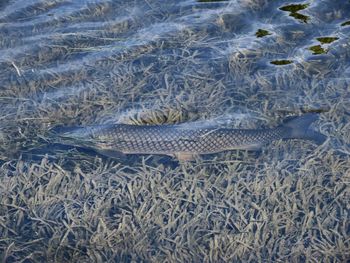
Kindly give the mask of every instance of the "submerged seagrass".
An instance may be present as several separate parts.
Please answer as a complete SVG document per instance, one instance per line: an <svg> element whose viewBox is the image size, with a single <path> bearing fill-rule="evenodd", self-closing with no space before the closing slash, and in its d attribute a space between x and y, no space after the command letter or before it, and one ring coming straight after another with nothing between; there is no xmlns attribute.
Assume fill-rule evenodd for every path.
<svg viewBox="0 0 350 263"><path fill-rule="evenodd" d="M208 125L196 125L196 123L192 123L173 125L145 125L111 124L72 128L64 128L65 131L57 132L63 143L83 147L87 147L108 156L116 156L117 153L130 154L161 154L175 156L180 159L193 159L194 155L216 153L221 151L239 149L253 150L258 149L265 144L275 140L286 139L298 139L313 140L321 144L325 139L325 136L313 130L309 127L319 116L313 113L309 113L301 116L290 118L281 125L277 127L269 129L233 129L229 128L215 127Z"/></svg>

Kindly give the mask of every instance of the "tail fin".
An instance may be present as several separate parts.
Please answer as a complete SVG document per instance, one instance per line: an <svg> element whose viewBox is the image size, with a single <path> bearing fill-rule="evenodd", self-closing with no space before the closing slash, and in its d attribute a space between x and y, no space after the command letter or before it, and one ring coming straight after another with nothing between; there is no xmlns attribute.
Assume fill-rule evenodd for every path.
<svg viewBox="0 0 350 263"><path fill-rule="evenodd" d="M327 137L324 135L318 132L311 129L310 130L310 125L315 121L318 119L318 114L314 113L308 113L303 115L295 117L288 118L282 125L284 127L289 129L288 135L283 139L298 139L311 140L317 143L317 144L321 144L325 141Z"/></svg>

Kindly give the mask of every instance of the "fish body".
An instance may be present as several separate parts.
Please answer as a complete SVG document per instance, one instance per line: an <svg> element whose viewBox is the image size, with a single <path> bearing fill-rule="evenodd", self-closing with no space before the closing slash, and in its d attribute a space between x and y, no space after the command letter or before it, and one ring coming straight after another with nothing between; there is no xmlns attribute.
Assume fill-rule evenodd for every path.
<svg viewBox="0 0 350 263"><path fill-rule="evenodd" d="M108 155L118 152L125 154L159 154L175 156L180 159L193 159L194 155L209 154L230 150L238 149L255 150L260 148L264 145L276 140L287 139L300 139L313 140L319 143L325 141L325 136L310 129L309 125L318 118L317 114L310 113L290 119L281 125L274 128L264 129L237 129L209 126L198 126L194 123L185 125L181 124L175 125L144 125L112 124L83 127L78 127L58 135L62 138L70 140L71 144L82 147L89 147L103 154Z"/></svg>

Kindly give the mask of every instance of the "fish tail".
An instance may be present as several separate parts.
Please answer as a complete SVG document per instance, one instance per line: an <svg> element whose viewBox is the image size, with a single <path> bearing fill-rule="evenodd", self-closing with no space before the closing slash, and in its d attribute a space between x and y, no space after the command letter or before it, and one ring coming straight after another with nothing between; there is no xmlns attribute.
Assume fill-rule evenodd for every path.
<svg viewBox="0 0 350 263"><path fill-rule="evenodd" d="M310 140L315 142L318 144L322 144L327 138L326 136L310 128L310 125L317 120L319 116L318 115L317 113L308 113L303 115L295 117L288 118L281 126L288 129L287 135L283 138L286 139L299 139Z"/></svg>

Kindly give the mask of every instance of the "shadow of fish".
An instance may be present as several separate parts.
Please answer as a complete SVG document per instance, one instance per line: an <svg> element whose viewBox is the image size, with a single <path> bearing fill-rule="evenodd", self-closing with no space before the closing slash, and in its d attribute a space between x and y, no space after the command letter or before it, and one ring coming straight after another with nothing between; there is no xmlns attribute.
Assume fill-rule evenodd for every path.
<svg viewBox="0 0 350 263"><path fill-rule="evenodd" d="M140 125L118 124L111 124L81 127L64 127L56 131L61 143L76 146L90 148L106 156L113 157L117 157L121 154L157 154L174 156L180 160L193 160L197 155L217 153L224 151L237 149L254 150L258 150L264 145L276 140L298 139L314 141L319 144L323 143L326 139L326 136L311 129L310 126L314 121L318 119L318 114L312 113L308 113L301 116L288 118L280 125L274 128L264 129L238 129L226 128L209 125L196 125L196 123L191 123L172 125Z"/></svg>

